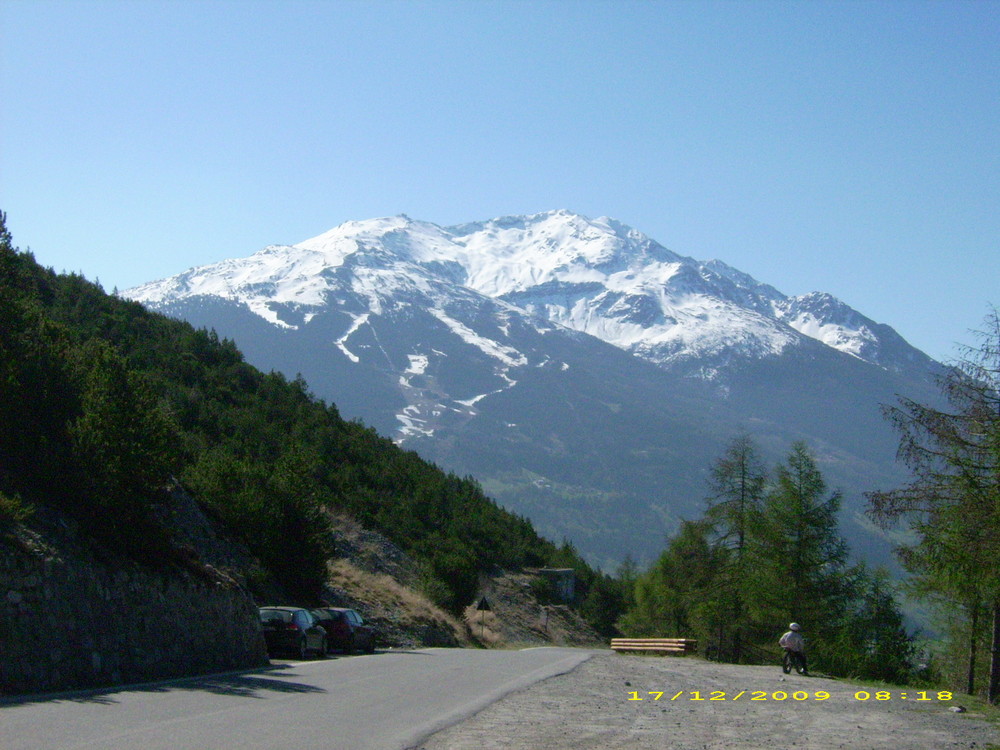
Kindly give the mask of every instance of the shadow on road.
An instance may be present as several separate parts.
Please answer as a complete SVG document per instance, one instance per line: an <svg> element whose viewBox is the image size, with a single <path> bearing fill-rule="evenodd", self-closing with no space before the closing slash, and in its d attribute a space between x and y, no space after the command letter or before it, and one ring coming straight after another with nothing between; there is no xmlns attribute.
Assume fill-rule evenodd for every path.
<svg viewBox="0 0 1000 750"><path fill-rule="evenodd" d="M183 678L165 682L118 686L66 693L40 694L21 696L0 697L0 709L22 705L52 702L67 702L111 705L119 703L114 695L129 692L164 693L174 691L199 691L222 695L252 698L264 698L266 693L326 693L325 689L288 680L293 674L279 674L294 669L294 664L279 664L255 670L251 673L244 673ZM275 677L266 676L267 672L274 673Z"/></svg>
<svg viewBox="0 0 1000 750"><path fill-rule="evenodd" d="M307 684L289 681L297 665L304 663L296 660L272 660L270 665L245 672L217 675L186 677L161 682L112 686L67 692L8 696L0 695L0 709L24 705L51 702L68 702L113 705L119 702L115 697L119 693L132 692L163 693L170 691L201 691L216 694L252 698L262 698L267 693L326 693L324 689ZM427 652L405 649L386 649L367 655L367 658L394 655L407 655L430 656ZM345 655L328 655L327 659L356 659L360 657Z"/></svg>

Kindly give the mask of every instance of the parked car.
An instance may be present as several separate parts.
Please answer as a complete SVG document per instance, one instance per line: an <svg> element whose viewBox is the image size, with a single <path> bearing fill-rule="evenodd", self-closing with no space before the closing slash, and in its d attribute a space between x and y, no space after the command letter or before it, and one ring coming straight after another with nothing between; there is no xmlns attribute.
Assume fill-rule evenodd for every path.
<svg viewBox="0 0 1000 750"><path fill-rule="evenodd" d="M259 608L261 625L269 655L282 651L291 652L304 660L310 651L318 657L327 653L328 635L309 610L297 607L281 606L268 606Z"/></svg>
<svg viewBox="0 0 1000 750"><path fill-rule="evenodd" d="M328 649L341 649L348 654L356 650L362 650L367 653L374 652L378 635L376 628L366 624L361 616L354 609L340 608L319 608L311 611L321 625L327 631Z"/></svg>

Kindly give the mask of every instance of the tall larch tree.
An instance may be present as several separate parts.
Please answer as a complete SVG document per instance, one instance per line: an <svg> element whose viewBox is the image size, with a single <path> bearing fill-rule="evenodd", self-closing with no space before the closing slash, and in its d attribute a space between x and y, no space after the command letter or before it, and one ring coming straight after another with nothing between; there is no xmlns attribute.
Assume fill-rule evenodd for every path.
<svg viewBox="0 0 1000 750"><path fill-rule="evenodd" d="M869 494L869 515L887 527L903 517L910 521L919 541L900 552L904 565L919 578L921 591L939 594L962 605L969 619L967 690L975 693L977 646L987 625L978 614L985 609L989 612L991 655L986 694L991 703L1000 702L1000 314L993 308L977 337L980 344L964 348L962 357L940 381L947 406L939 408L903 398L883 411L900 434L899 457L912 471L915 479L904 488Z"/></svg>
<svg viewBox="0 0 1000 750"><path fill-rule="evenodd" d="M837 516L841 500L839 492L828 493L825 481L812 455L804 443L795 443L784 464L778 465L775 485L766 498L758 525L753 536L753 563L759 571L761 596L756 603L757 622L799 620L818 635L828 632L838 624L850 593L845 583L847 547L838 530Z"/></svg>
<svg viewBox="0 0 1000 750"><path fill-rule="evenodd" d="M720 658L735 662L741 661L745 635L747 602L752 598L756 578L750 569L750 557L747 553L751 530L759 518L766 490L767 471L751 438L745 433L736 437L711 469L709 484L710 493L706 515L718 544L730 550L725 570L720 571L720 593L724 600L729 632L728 645L724 633L718 633Z"/></svg>

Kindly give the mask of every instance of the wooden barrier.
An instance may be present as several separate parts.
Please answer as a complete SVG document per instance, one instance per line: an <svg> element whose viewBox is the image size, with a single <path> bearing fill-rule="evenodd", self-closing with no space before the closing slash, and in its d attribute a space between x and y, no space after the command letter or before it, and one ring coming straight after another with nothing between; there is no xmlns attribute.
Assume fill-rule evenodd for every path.
<svg viewBox="0 0 1000 750"><path fill-rule="evenodd" d="M697 640L680 638L613 638L611 642L611 649L617 652L646 652L680 654L687 654L697 650Z"/></svg>

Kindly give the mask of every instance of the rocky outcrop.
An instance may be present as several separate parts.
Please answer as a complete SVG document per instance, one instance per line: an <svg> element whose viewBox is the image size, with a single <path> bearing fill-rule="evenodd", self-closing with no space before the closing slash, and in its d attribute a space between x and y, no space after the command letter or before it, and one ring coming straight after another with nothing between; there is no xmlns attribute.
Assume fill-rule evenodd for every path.
<svg viewBox="0 0 1000 750"><path fill-rule="evenodd" d="M602 639L574 608L563 604L551 603L548 596L538 597L539 592L551 594L550 582L537 572L508 573L481 579L477 603L470 606L464 611L464 618L470 634L477 642L486 647L536 646L549 645L594 647L606 645L606 640ZM489 610L479 609L478 605L485 597Z"/></svg>

